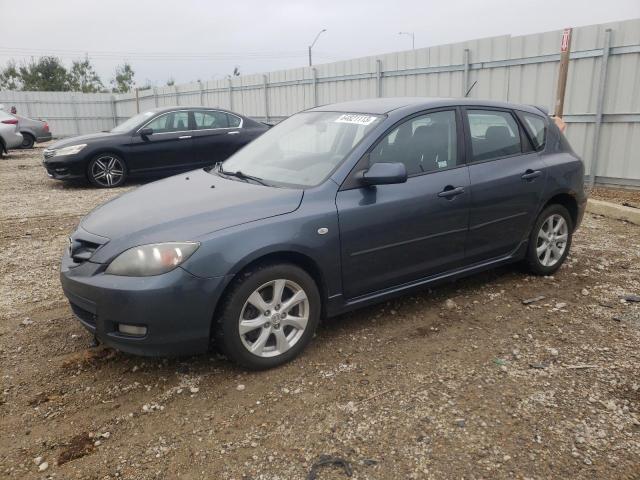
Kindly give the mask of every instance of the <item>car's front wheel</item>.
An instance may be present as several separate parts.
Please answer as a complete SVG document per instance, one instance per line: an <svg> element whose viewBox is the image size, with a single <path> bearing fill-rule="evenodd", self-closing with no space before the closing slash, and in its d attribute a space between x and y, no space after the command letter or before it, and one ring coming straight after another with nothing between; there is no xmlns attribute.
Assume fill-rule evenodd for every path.
<svg viewBox="0 0 640 480"><path fill-rule="evenodd" d="M572 240L573 224L569 211L563 206L556 203L545 208L538 217L530 235L526 259L527 266L532 273L539 275L549 275L558 270L568 255Z"/></svg>
<svg viewBox="0 0 640 480"><path fill-rule="evenodd" d="M214 334L216 345L233 361L248 368L257 370L271 368L289 361L299 354L311 340L320 318L321 305L320 294L313 278L300 267L290 264L267 264L252 269L241 274L224 299L215 326Z"/></svg>
<svg viewBox="0 0 640 480"><path fill-rule="evenodd" d="M125 182L127 174L126 164L123 159L116 155L111 153L105 153L97 156L90 161L87 170L87 176L90 182L94 185L101 188L112 188L120 186Z"/></svg>

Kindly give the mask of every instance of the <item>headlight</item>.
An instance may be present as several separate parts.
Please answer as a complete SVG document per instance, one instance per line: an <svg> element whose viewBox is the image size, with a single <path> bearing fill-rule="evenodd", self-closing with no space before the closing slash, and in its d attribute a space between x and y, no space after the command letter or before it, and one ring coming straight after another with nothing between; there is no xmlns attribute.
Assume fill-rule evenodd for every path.
<svg viewBox="0 0 640 480"><path fill-rule="evenodd" d="M54 150L54 155L52 156L62 156L76 154L86 147L86 144L78 144L80 145L76 145L65 147L58 149Z"/></svg>
<svg viewBox="0 0 640 480"><path fill-rule="evenodd" d="M163 243L144 245L132 248L123 252L113 260L107 268L105 273L115 275L140 277L158 275L171 271L185 261L196 251L200 244L197 242L171 242L167 243Z"/></svg>

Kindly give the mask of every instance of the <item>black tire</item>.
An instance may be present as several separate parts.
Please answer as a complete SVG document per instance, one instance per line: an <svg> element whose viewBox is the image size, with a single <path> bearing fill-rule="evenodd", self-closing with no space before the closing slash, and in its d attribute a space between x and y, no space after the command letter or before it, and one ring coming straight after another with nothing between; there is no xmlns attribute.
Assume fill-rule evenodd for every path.
<svg viewBox="0 0 640 480"><path fill-rule="evenodd" d="M264 264L244 272L234 281L225 297L213 326L213 337L215 345L232 361L251 370L262 370L272 368L292 360L304 349L313 336L319 322L321 310L321 300L317 285L309 274L296 265L280 263L281 264ZM302 289L309 303L292 308L290 312L297 308L305 308L308 320L304 329L297 330L284 323L288 320L282 319L282 326L272 326L270 317L276 310L262 314L254 308L255 318L246 319L246 311L253 307L248 302L249 297L261 288L270 289L264 286L278 279L283 279ZM252 353L247 345L249 335L255 335L256 344L263 333L267 338L264 349L274 349L274 352L264 352L268 357ZM274 328L281 328L284 336L299 336L294 344L287 350L282 353L277 353L277 332ZM259 326L255 328L241 337L240 330L240 318L259 323L263 321L270 326L263 331ZM288 287L280 298L286 298ZM297 315L304 316L301 309ZM296 318L294 313L289 319ZM265 298L261 293L261 299Z"/></svg>
<svg viewBox="0 0 640 480"><path fill-rule="evenodd" d="M31 149L33 148L35 143L35 139L31 134L27 133L22 133L23 137L23 141L21 145L22 150L23 149Z"/></svg>
<svg viewBox="0 0 640 480"><path fill-rule="evenodd" d="M546 207L539 215L530 234L525 261L528 271L536 275L551 275L559 269L565 260L570 250L574 226L572 218L568 211L564 206L557 204L553 204ZM566 242L561 254L554 257L552 255L549 260L550 264L544 264L546 250L542 255L542 260L537 250L544 249L545 239L539 237L541 231L550 218L553 225L553 219L558 217L562 217L566 225ZM557 249L560 243L555 242L551 239L548 243L554 244ZM562 238L562 235L558 235L557 239ZM552 246L546 249L551 250Z"/></svg>
<svg viewBox="0 0 640 480"><path fill-rule="evenodd" d="M106 152L98 155L91 160L87 167L87 177L90 183L95 186L101 188L113 188L121 186L126 181L127 175L127 168L126 164L122 158L115 154Z"/></svg>

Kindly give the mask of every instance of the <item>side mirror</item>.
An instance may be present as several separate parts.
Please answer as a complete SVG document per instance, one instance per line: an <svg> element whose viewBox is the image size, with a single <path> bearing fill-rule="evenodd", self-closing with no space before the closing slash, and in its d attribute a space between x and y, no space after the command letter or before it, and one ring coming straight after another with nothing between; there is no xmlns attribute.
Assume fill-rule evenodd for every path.
<svg viewBox="0 0 640 480"><path fill-rule="evenodd" d="M403 183L407 181L407 173L406 166L402 163L396 162L394 163L375 163L368 169L363 171L360 175L360 179L363 184L368 186Z"/></svg>
<svg viewBox="0 0 640 480"><path fill-rule="evenodd" d="M152 128L147 127L140 130L139 133L141 136L142 137L147 137L153 134L154 133Z"/></svg>

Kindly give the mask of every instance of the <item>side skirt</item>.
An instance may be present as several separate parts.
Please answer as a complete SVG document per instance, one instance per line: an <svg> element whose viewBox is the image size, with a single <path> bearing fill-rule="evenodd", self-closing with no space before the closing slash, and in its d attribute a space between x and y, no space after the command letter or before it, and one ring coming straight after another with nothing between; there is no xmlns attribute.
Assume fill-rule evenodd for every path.
<svg viewBox="0 0 640 480"><path fill-rule="evenodd" d="M516 262L524 258L527 247L526 240L511 254L439 274L426 277L410 282L349 299L345 299L341 294L330 297L327 302L327 317L335 316L353 310L385 301L403 295L418 291L434 285L455 281L455 280L504 265Z"/></svg>

